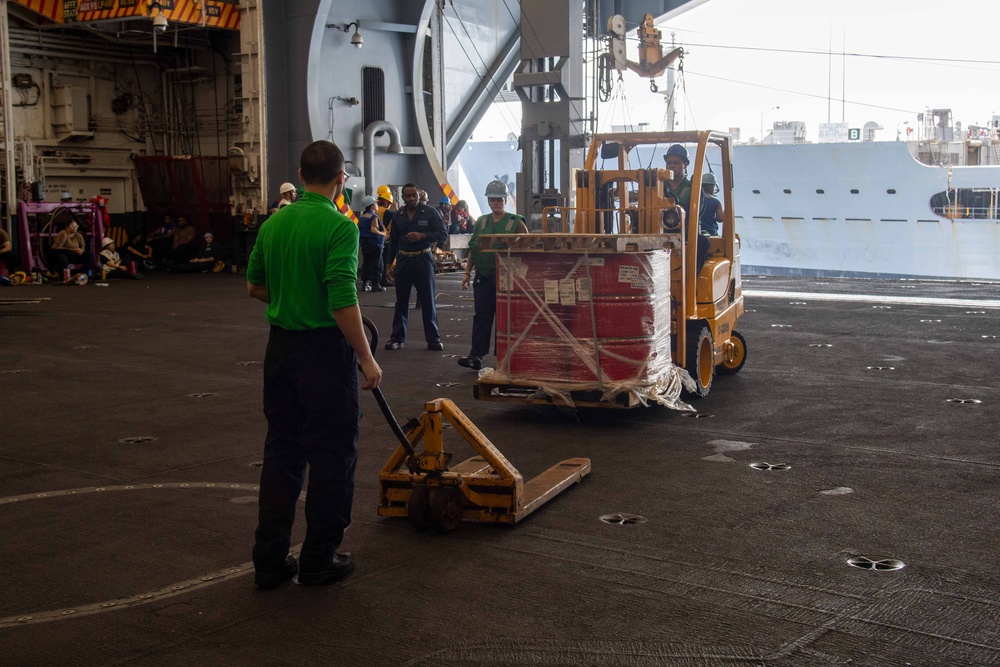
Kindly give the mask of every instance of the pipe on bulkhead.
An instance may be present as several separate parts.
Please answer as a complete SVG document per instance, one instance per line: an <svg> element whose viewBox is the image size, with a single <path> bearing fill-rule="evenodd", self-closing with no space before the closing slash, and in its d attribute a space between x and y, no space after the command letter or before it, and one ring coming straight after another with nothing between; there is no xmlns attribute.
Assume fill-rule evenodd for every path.
<svg viewBox="0 0 1000 667"><path fill-rule="evenodd" d="M375 191L374 178L374 157L375 151L374 140L376 132L385 131L389 134L390 142L386 152L393 153L402 153L403 149L398 129L389 121L379 120L371 123L364 129L364 163L365 195L373 195Z"/></svg>

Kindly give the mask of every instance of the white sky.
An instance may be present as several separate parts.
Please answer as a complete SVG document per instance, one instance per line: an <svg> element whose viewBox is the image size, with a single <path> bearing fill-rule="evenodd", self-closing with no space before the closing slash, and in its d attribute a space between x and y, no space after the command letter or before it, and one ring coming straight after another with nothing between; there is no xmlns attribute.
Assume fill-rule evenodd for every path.
<svg viewBox="0 0 1000 667"><path fill-rule="evenodd" d="M899 122L916 123L916 114L928 108L951 108L963 126L988 122L994 113L1000 113L1000 52L990 35L998 17L996 0L957 0L947 3L918 0L822 0L711 0L660 26L667 45L672 31L686 52L684 60L686 90L679 90L678 129L722 129L740 127L743 141L759 136L762 116L766 131L776 119L806 121L809 141L816 141L820 122L844 120L852 127L861 127L870 120L884 127L879 139L894 139ZM626 72L626 92L632 122L651 121L651 129L661 129L664 118L664 96L650 93L648 81ZM844 53L987 61L992 64L840 56ZM623 105L603 111L604 123L625 124ZM779 49L821 52L816 54L774 52L756 49ZM629 59L637 59L637 40L629 41ZM661 91L666 89L666 77L659 79Z"/></svg>
<svg viewBox="0 0 1000 667"><path fill-rule="evenodd" d="M917 114L929 108L951 108L963 127L989 121L994 113L1000 114L1000 52L993 37L998 16L996 0L953 0L950 4L920 0L711 0L661 25L665 47L669 45L671 31L685 48L683 84L678 93L677 129L740 129L743 142L759 136L762 119L766 132L776 120L806 121L808 141L817 141L819 122L845 120L852 128L873 120L884 127L876 139L893 140L905 120L915 127ZM651 130L664 129L665 96L650 92L649 81L629 72L624 74L626 102L603 106L599 131L608 131L611 126L649 122ZM516 108L489 112L474 136L478 139L505 138L508 132L519 133L520 112L513 104ZM636 61L638 45L634 26L630 26L629 58ZM904 57L908 59L840 56L843 52ZM987 63L937 62L932 59L973 60ZM657 79L661 92L666 90L666 76ZM773 49L808 51L816 54L777 52Z"/></svg>

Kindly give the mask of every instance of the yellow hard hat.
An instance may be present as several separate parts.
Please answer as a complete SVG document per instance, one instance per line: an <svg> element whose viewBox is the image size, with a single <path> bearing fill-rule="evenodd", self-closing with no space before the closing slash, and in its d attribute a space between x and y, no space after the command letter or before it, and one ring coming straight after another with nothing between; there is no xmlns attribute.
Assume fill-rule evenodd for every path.
<svg viewBox="0 0 1000 667"><path fill-rule="evenodd" d="M377 193L378 197L387 201L391 203L394 201L392 193L390 189L387 185L382 185L377 189Z"/></svg>

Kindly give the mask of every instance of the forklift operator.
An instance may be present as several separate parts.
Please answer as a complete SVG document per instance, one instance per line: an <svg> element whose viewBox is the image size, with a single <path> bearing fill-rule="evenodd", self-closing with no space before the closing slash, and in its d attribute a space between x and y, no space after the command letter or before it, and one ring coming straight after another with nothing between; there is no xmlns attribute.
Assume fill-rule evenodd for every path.
<svg viewBox="0 0 1000 667"><path fill-rule="evenodd" d="M664 184L665 195L672 194L684 210L686 215L690 214L690 205L692 186L691 182L686 175L686 169L690 163L688 152L686 148L679 144L672 144L664 155L665 167L673 173L671 179Z"/></svg>
<svg viewBox="0 0 1000 667"><path fill-rule="evenodd" d="M683 145L674 144L669 147L664 156L665 167L673 173L670 180L664 183L664 196L672 196L682 208L685 214L685 223L690 214L690 206L692 190L692 184L686 175L686 169L690 163L688 151ZM697 237L696 260L696 273L700 272L708 256L710 243L707 237L699 233Z"/></svg>

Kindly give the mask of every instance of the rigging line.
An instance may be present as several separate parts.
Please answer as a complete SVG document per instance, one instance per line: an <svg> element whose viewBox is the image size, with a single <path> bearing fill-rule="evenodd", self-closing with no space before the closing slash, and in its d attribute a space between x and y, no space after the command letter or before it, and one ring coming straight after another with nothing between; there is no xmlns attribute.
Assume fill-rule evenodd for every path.
<svg viewBox="0 0 1000 667"><path fill-rule="evenodd" d="M687 93L686 88L686 78L685 74L686 70L681 70L679 73L679 77L684 95L685 104L691 115L691 120L694 127L696 130L698 128L698 124L695 118L694 110L690 103L690 97Z"/></svg>
<svg viewBox="0 0 1000 667"><path fill-rule="evenodd" d="M531 21L521 12L519 12L521 19L527 23L535 39L540 45L543 41L535 30ZM568 100L576 117L582 119L584 114L578 107L576 99L570 98ZM513 15L507 3L509 0L503 0L504 6L508 13L515 22L519 24L519 21ZM533 58L539 59L534 53L529 43L528 48L532 53Z"/></svg>
<svg viewBox="0 0 1000 667"><path fill-rule="evenodd" d="M813 98L827 100L828 96L786 89L760 84L749 83L749 82L711 75L694 72L692 74L696 76L744 85ZM842 101L854 105L904 113L915 114L920 112L909 109L904 109L880 105L833 98L829 98L835 101Z"/></svg>
<svg viewBox="0 0 1000 667"><path fill-rule="evenodd" d="M450 19L446 13L442 11L442 16L455 37L461 50L466 57L480 81L485 87L487 92L491 92L486 84L486 78L489 73L489 68L477 50L476 52L486 73L480 74L476 64L468 53L462 40L452 24ZM500 114L508 128L514 134L520 136L520 127L513 127L510 121L514 120L517 126L516 119L501 104ZM502 94L502 90L495 80L492 75L489 75L489 81L495 89L494 98ZM457 19L465 29L464 22L455 10ZM469 37L470 41L474 43L467 29L464 30Z"/></svg>

